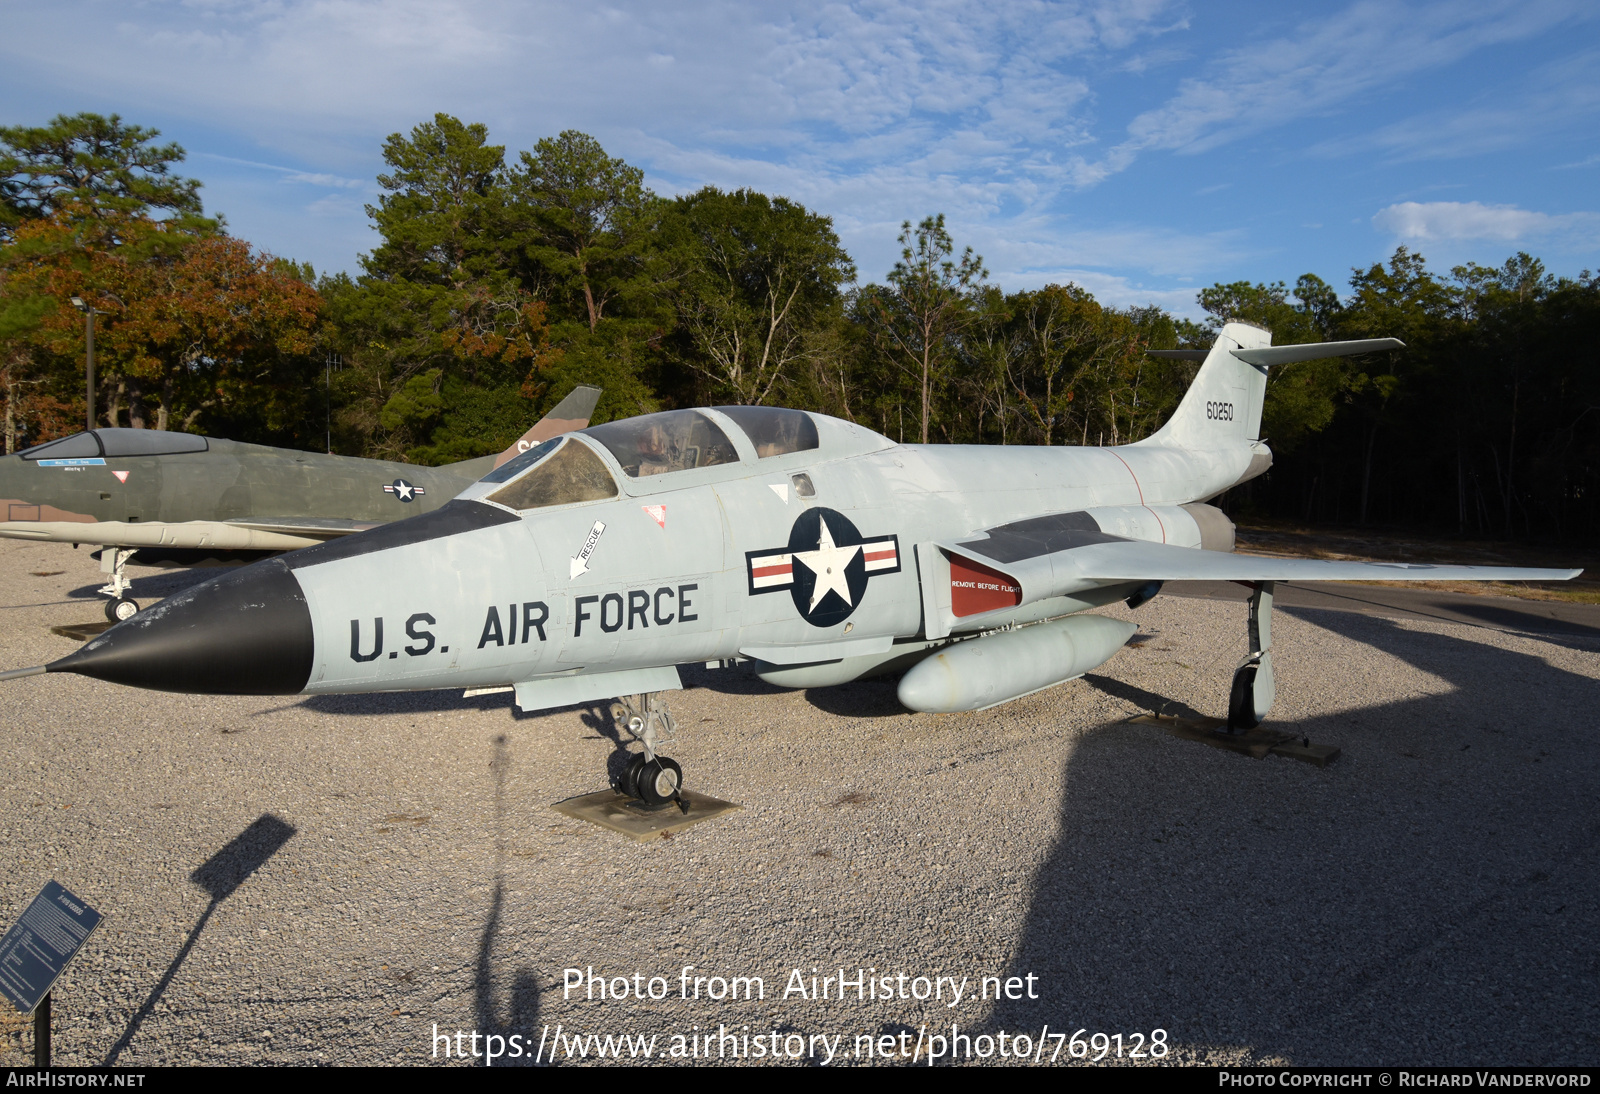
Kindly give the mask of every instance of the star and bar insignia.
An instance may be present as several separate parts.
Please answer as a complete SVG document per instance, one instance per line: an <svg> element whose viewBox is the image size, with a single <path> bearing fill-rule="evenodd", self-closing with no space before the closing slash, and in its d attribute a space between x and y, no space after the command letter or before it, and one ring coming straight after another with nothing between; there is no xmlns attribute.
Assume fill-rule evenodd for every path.
<svg viewBox="0 0 1600 1094"><path fill-rule="evenodd" d="M864 538L849 519L834 510L818 507L803 512L792 527L788 548L746 553L750 595L789 590L800 615L815 626L828 627L848 619L862 599L870 577L900 571L897 535Z"/></svg>
<svg viewBox="0 0 1600 1094"><path fill-rule="evenodd" d="M391 484L385 484L382 488L384 492L395 495L401 502L408 503L414 500L414 496L421 496L425 494L425 489L415 485L403 479L397 479Z"/></svg>

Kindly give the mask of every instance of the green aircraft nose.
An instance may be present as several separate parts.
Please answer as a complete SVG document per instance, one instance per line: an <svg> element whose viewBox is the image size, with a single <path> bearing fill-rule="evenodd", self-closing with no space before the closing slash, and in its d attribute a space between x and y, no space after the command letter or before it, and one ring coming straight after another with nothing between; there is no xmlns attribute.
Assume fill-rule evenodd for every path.
<svg viewBox="0 0 1600 1094"><path fill-rule="evenodd" d="M71 672L130 686L173 692L205 694L296 694L304 688L311 672L314 652L313 622L302 589L285 562L275 558L253 564L181 592L96 637L75 652L46 666L48 672Z"/></svg>

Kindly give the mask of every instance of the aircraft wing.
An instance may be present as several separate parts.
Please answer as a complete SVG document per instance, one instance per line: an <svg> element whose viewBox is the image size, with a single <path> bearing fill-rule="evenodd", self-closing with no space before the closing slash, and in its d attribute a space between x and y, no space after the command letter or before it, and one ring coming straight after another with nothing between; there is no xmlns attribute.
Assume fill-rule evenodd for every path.
<svg viewBox="0 0 1600 1094"><path fill-rule="evenodd" d="M1513 581L1563 581L1577 577L1583 571L1539 568L1283 558L1227 553L1130 540L1124 543L1093 544L1068 552L1067 565L1075 568L1081 576L1103 581L1194 580L1261 581L1363 581L1386 580L1429 581L1474 580Z"/></svg>
<svg viewBox="0 0 1600 1094"><path fill-rule="evenodd" d="M1131 539L1076 527L1075 513L1020 523L1031 526L1025 535L1012 531L1020 525L996 527L963 539L928 544L918 550L930 638L943 637L959 623L1054 597L1071 595L1108 584L1201 580L1248 582L1325 581L1450 581L1454 580L1559 581L1574 579L1582 570L1283 558L1247 555Z"/></svg>

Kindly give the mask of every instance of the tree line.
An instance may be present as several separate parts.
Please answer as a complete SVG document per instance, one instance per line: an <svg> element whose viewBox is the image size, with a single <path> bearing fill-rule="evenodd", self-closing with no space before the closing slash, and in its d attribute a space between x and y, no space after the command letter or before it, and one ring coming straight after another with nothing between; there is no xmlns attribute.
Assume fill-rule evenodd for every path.
<svg viewBox="0 0 1600 1094"><path fill-rule="evenodd" d="M118 118L81 114L37 127L0 128L0 367L7 452L82 427L85 322L72 297L97 310L97 420L438 465L501 450L578 382L603 386L599 422L668 407L725 403L779 404L825 411L909 442L1058 445L1127 443L1150 434L1174 409L1196 366L1147 356L1148 349L1205 348L1227 318L1270 328L1276 344L1386 336L1404 339L1407 351L1309 362L1272 369L1262 426L1278 465L1225 503L1235 508L1311 522L1395 523L1514 538L1592 535L1600 523L1600 369L1595 366L1600 287L1595 277L1555 278L1525 253L1496 268L1466 265L1441 276L1403 246L1385 263L1352 272L1347 293L1308 273L1294 285L1239 282L1200 291L1201 324L1152 308L1110 308L1073 283L1007 293L937 215L902 225L899 260L880 281L861 282L828 217L781 196L711 187L673 198L651 193L641 170L607 154L592 136L569 130L511 156L483 127L443 115L386 139L372 218L379 240L356 274L324 274L254 249L201 207L198 182L175 174L184 150Z"/></svg>

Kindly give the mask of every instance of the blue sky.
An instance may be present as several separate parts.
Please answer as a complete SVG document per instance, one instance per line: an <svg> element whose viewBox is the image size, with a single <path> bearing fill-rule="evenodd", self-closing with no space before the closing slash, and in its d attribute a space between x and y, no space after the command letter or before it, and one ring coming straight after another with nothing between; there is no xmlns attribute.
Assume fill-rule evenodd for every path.
<svg viewBox="0 0 1600 1094"><path fill-rule="evenodd" d="M1309 270L1345 288L1351 267L1382 260L1404 241L1440 270L1468 260L1497 265L1520 248L1567 275L1600 263L1600 6L1563 1L1332 4L1120 2L632 3L557 4L484 0L222 0L10 2L0 43L0 121L37 124L58 113L115 112L183 144L210 210L225 213L234 233L275 254L350 271L375 241L362 207L375 197L382 139L442 111L485 124L510 155L568 127L591 133L667 195L711 184L787 195L831 217L865 280L881 279L896 257L899 222L943 211L959 245L971 244L1007 290L1074 280L1115 305L1155 303L1192 316L1195 290L1218 280L1289 280Z"/></svg>

